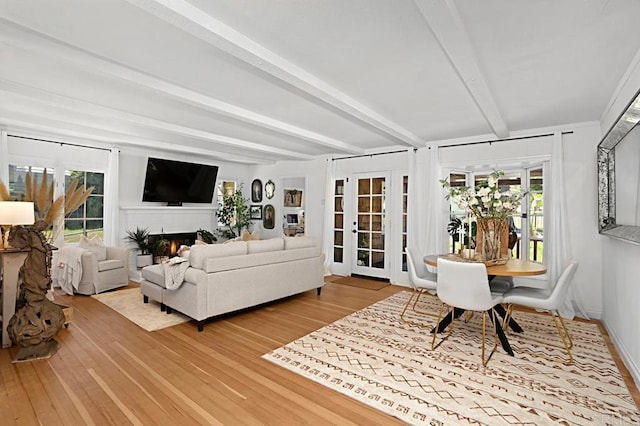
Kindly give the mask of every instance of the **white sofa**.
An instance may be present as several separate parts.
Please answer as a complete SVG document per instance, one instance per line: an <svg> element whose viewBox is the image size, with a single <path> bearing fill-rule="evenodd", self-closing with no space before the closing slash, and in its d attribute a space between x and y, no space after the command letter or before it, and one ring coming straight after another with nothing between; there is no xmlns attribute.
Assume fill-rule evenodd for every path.
<svg viewBox="0 0 640 426"><path fill-rule="evenodd" d="M225 244L193 245L188 256L190 265L184 274L184 282L175 290L170 290L165 287L164 265L152 265L142 269L141 288L145 303L150 298L161 303L161 307L166 308L167 313L176 310L196 320L198 324L198 330L202 332L204 320L216 316L261 304L310 290L316 288L318 296L324 283L324 256L321 251L321 241L313 237L279 237L265 240L241 241Z"/></svg>

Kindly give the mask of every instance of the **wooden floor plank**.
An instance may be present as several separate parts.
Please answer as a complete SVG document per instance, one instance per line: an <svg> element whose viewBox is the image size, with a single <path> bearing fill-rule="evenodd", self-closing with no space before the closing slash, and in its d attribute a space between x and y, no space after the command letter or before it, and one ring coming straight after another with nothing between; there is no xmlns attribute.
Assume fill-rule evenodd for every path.
<svg viewBox="0 0 640 426"><path fill-rule="evenodd" d="M398 420L263 359L261 355L406 288L391 285L377 291L330 283L331 277L319 297L312 291L259 307L208 321L203 332L198 332L194 321L153 332L147 332L91 297L65 295L57 290L56 301L75 308L73 322L55 336L61 347L50 359L17 364L10 363L18 348L0 350L0 419L2 424L118 425L123 424L244 424L248 425L317 424L402 424ZM637 404L638 391L601 324L597 321Z"/></svg>

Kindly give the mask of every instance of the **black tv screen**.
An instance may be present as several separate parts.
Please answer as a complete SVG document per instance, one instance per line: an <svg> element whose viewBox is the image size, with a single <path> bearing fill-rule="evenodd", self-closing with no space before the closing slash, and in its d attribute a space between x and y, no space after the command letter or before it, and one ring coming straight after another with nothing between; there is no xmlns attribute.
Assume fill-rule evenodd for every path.
<svg viewBox="0 0 640 426"><path fill-rule="evenodd" d="M216 166L169 160L154 158L149 157L147 164L142 201L157 202L165 202L171 205L179 205L184 202L191 203L212 203L218 169Z"/></svg>

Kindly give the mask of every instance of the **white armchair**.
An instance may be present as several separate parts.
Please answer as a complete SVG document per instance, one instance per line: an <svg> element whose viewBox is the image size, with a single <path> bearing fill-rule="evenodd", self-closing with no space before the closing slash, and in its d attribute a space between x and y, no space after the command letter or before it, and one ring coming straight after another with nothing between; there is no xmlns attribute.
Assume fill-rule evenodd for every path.
<svg viewBox="0 0 640 426"><path fill-rule="evenodd" d="M82 253L81 261L82 265L82 273L76 293L87 295L95 294L116 288L128 285L129 277L128 277L130 249L125 247L105 247L106 253L104 258L98 256L94 251L86 250Z"/></svg>

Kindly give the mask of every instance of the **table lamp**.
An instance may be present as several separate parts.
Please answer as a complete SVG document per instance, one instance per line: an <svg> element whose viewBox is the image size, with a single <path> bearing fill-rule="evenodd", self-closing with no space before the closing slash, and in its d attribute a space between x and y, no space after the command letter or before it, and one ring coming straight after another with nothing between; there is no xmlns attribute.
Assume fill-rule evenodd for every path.
<svg viewBox="0 0 640 426"><path fill-rule="evenodd" d="M0 229L6 231L1 233L2 237L0 240L0 248L9 248L8 239L8 235L11 227L17 225L31 225L35 223L34 208L34 202L3 201L0 201Z"/></svg>

